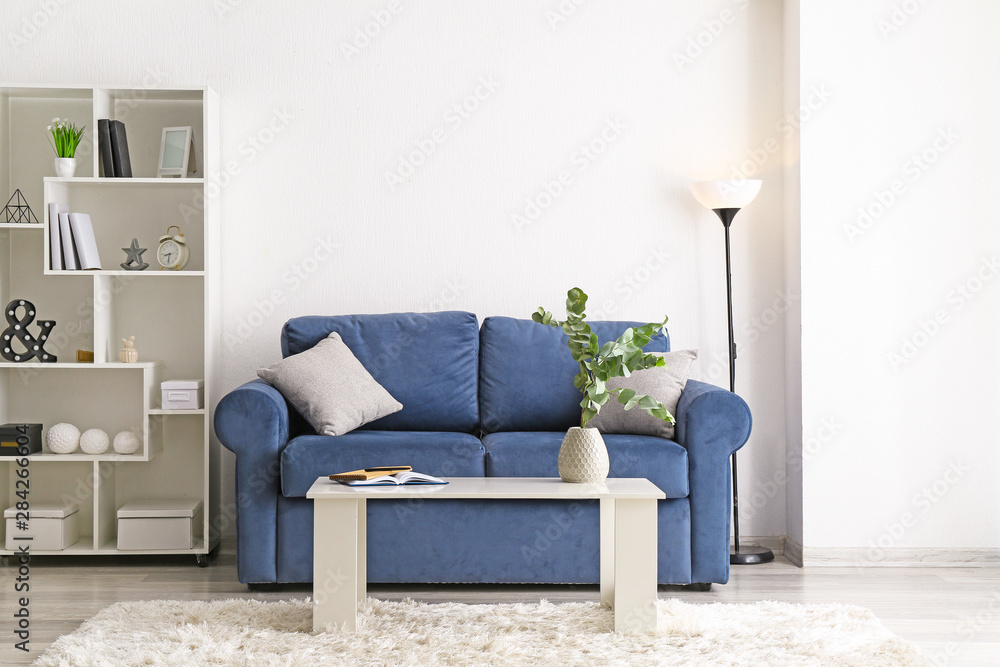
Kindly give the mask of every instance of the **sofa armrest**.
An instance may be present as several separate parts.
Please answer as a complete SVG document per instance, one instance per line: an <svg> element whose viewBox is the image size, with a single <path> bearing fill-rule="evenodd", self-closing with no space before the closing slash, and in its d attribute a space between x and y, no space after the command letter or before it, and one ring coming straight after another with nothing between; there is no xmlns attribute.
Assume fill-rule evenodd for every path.
<svg viewBox="0 0 1000 667"><path fill-rule="evenodd" d="M280 455L289 439L290 414L286 400L274 387L260 380L254 380L239 387L226 395L216 407L214 419L215 431L221 443L236 454L236 500L234 509L237 523L239 581L245 583L276 582L277 524L277 506L280 493Z"/></svg>
<svg viewBox="0 0 1000 667"><path fill-rule="evenodd" d="M703 382L689 380L678 404L675 440L688 452L692 538L692 581L697 583L728 582L732 494L729 457L747 442L752 428L752 417L746 402L736 394Z"/></svg>

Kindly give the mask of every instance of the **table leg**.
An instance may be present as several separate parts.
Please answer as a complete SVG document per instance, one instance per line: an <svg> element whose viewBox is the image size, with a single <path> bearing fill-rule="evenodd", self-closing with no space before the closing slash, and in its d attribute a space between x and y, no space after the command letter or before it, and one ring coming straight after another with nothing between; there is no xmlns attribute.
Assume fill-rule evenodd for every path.
<svg viewBox="0 0 1000 667"><path fill-rule="evenodd" d="M367 538L366 534L367 530L367 503L366 499L362 498L357 501L358 505L357 536L357 599L359 602L367 599Z"/></svg>
<svg viewBox="0 0 1000 667"><path fill-rule="evenodd" d="M613 608L615 597L615 499L602 498L599 502L600 506L600 598L602 607Z"/></svg>
<svg viewBox="0 0 1000 667"><path fill-rule="evenodd" d="M615 631L627 630L644 631L655 630L657 625L657 500L617 499L614 506L615 545L614 586Z"/></svg>
<svg viewBox="0 0 1000 667"><path fill-rule="evenodd" d="M359 556L365 553L366 548L359 538L365 535L366 515L359 512L359 505L364 508L364 500L349 499L315 499L314 507L313 631L321 631L329 624L349 630L355 630L359 589L364 590L365 584L359 585L359 574L364 574L364 565L359 566Z"/></svg>

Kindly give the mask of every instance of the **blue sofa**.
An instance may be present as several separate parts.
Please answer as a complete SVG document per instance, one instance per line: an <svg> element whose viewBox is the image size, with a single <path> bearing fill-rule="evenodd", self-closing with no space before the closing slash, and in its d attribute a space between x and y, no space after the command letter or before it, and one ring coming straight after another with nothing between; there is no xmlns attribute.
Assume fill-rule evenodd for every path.
<svg viewBox="0 0 1000 667"><path fill-rule="evenodd" d="M304 494L318 476L375 465L408 464L416 470L440 476L557 476L557 453L566 429L580 422L579 394L572 384L576 370L561 331L525 320L491 316L480 326L475 315L467 312L298 317L285 324L280 341L283 356L304 352L335 330L379 383L404 405L402 410L339 437L317 435L275 388L260 380L251 381L226 395L216 408L214 424L219 440L236 454L236 495L239 580L244 583L308 582L312 580L313 506ZM599 583L599 509L596 501L451 501L381 501L368 503L368 577L370 582ZM663 584L724 583L728 581L731 507L729 457L747 441L751 427L751 413L741 397L714 386L690 380L678 405L676 438L606 434L611 477L648 477L667 495L658 505L658 581ZM616 337L634 322L595 322L591 325L602 341ZM659 334L645 351L669 351L669 338Z"/></svg>

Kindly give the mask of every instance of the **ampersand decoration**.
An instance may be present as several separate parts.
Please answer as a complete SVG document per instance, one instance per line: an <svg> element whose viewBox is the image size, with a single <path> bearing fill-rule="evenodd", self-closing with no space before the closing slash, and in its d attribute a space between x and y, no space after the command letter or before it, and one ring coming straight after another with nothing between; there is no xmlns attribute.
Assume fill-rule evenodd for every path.
<svg viewBox="0 0 1000 667"><path fill-rule="evenodd" d="M35 321L35 306L29 301L22 299L15 299L8 304L5 310L5 315L8 325L0 336L0 355L8 361L19 362L25 362L37 357L41 362L52 363L57 362L57 356L47 352L44 347L56 322L48 320L37 320L40 332L37 339L27 331L27 327ZM16 351L14 344L14 339L18 340L26 351L22 352ZM18 312L21 308L25 312L19 317Z"/></svg>

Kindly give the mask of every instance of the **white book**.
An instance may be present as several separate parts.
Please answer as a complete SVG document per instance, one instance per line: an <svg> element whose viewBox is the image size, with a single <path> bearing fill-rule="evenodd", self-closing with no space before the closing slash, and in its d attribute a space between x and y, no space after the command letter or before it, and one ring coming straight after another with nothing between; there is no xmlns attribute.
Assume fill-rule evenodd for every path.
<svg viewBox="0 0 1000 667"><path fill-rule="evenodd" d="M48 212L50 251L50 268L53 270L64 270L63 251L61 239L59 213L68 213L69 209L67 205L53 203L48 204Z"/></svg>
<svg viewBox="0 0 1000 667"><path fill-rule="evenodd" d="M84 270L100 270L102 267L90 216L85 213L70 213L69 218L73 236L73 242L76 249L80 268Z"/></svg>
<svg viewBox="0 0 1000 667"><path fill-rule="evenodd" d="M59 213L59 221L61 240L63 250L64 270L75 270L79 269L79 264L70 224L69 213Z"/></svg>

